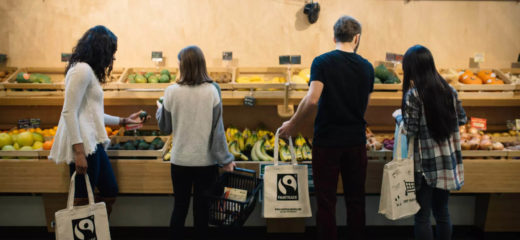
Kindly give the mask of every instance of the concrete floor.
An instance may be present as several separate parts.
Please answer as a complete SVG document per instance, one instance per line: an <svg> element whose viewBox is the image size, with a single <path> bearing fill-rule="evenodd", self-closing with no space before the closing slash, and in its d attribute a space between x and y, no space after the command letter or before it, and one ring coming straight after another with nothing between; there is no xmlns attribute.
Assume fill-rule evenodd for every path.
<svg viewBox="0 0 520 240"><path fill-rule="evenodd" d="M265 232L265 228L259 227L247 227L249 228L238 229L227 231L219 229L212 229L212 236L216 239L228 240L232 239L249 240L263 239L288 240L309 240L314 239L315 228L308 228L306 233L302 234L269 234ZM167 239L167 228L139 228L117 227L111 229L112 240L162 240ZM46 228L40 227L0 227L0 239L5 240L48 240L55 239L54 234L46 232ZM456 226L454 230L453 240L520 240L520 233L484 233L473 227ZM413 240L413 227L367 227L368 239L379 240ZM340 227L340 239L346 239L346 230ZM194 230L189 228L188 233Z"/></svg>

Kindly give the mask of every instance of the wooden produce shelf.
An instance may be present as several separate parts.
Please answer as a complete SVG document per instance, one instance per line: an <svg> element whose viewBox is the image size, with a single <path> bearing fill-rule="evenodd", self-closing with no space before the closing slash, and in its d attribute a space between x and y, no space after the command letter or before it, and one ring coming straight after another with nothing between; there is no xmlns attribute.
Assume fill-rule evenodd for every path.
<svg viewBox="0 0 520 240"><path fill-rule="evenodd" d="M64 80L65 76L64 72L64 68L52 67L25 67L19 69L7 79L3 83L3 85L6 90L6 96L21 96L25 97L32 96L62 96L65 85L64 84ZM50 77L51 83L20 83L16 82L17 74L22 72L32 74L37 73L44 74Z"/></svg>
<svg viewBox="0 0 520 240"><path fill-rule="evenodd" d="M56 164L46 159L18 160L10 160L0 159L0 193L67 193L69 180L69 167L65 164ZM461 190L453 193L520 193L520 181L517 181L520 170L520 160L464 160L465 184ZM141 160L111 160L121 194L172 194L169 162ZM386 162L377 160L369 160L368 165L366 187L366 192L370 194L377 194L380 190L383 167ZM254 162L239 162L239 166L257 170L259 164ZM341 180L339 180L338 193L342 193Z"/></svg>

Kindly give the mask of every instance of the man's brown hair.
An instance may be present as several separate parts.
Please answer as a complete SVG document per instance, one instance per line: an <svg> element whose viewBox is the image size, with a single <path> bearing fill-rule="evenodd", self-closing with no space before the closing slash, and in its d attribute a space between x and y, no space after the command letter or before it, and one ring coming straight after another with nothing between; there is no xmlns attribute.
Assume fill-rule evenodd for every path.
<svg viewBox="0 0 520 240"><path fill-rule="evenodd" d="M334 36L336 41L341 42L351 42L356 34L361 34L361 24L355 19L349 16L341 16L334 25L333 30L334 28Z"/></svg>

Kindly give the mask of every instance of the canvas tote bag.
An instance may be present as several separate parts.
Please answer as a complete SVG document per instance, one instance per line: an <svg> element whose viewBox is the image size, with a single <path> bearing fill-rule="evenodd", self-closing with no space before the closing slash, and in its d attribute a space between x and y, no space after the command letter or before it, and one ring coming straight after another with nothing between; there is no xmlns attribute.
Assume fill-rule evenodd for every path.
<svg viewBox="0 0 520 240"><path fill-rule="evenodd" d="M87 173L84 175L87 188L89 203L88 205L80 206L73 206L75 191L75 180L76 172L74 172L71 179L67 204L67 208L59 211L55 213L56 225L56 240L110 240L110 236L108 218L106 207L104 202L96 203L94 201L93 193Z"/></svg>
<svg viewBox="0 0 520 240"><path fill-rule="evenodd" d="M263 214L265 218L300 218L312 216L309 198L308 181L308 169L306 165L297 165L296 158L292 140L289 136L289 146L292 160L290 165L279 165L279 128L275 134L274 157L274 165L265 167L263 193L264 193L263 208Z"/></svg>
<svg viewBox="0 0 520 240"><path fill-rule="evenodd" d="M398 134L394 148L396 152L394 159L384 166L379 209L379 213L385 215L385 217L391 220L395 220L411 216L417 213L420 207L416 201L414 175L413 144L414 139L409 139L408 146L408 155L403 159L401 141L402 138L403 124L401 123L398 130Z"/></svg>

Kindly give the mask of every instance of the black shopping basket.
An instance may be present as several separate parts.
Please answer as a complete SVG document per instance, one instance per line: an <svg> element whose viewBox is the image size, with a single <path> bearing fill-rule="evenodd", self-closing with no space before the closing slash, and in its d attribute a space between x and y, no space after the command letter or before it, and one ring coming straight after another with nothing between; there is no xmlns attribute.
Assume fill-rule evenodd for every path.
<svg viewBox="0 0 520 240"><path fill-rule="evenodd" d="M259 191L262 186L262 180L256 177L256 172L252 170L238 168L237 167L233 173L225 173L221 176L216 185L212 190L213 192L208 196L210 201L209 216L209 224L211 225L225 227L238 227L243 225L255 207L258 197L257 198ZM224 191L224 187L229 187L239 189L247 190L247 197L245 202L241 202L224 198L223 195Z"/></svg>

